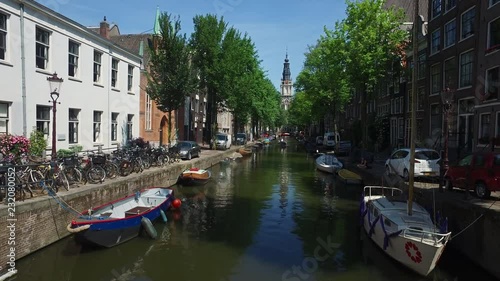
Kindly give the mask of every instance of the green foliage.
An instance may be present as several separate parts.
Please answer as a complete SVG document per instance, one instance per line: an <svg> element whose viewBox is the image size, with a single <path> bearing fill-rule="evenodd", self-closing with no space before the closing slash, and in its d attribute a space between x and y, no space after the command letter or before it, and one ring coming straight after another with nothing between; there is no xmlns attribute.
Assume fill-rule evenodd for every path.
<svg viewBox="0 0 500 281"><path fill-rule="evenodd" d="M47 146L47 140L46 140L43 132L36 130L31 132L29 140L30 140L30 146L29 150L31 155L41 157Z"/></svg>
<svg viewBox="0 0 500 281"><path fill-rule="evenodd" d="M83 150L83 147L80 145L76 145L74 146L73 146L68 149L59 149L57 152L57 156L60 157L67 157L72 156L77 154Z"/></svg>
<svg viewBox="0 0 500 281"><path fill-rule="evenodd" d="M153 48L149 50L150 60L148 78L148 85L146 89L147 94L155 101L159 109L169 113L168 124L169 136L172 137L172 111L178 109L183 105L185 98L195 90L196 84L196 76L190 60L191 53L187 42L186 35L180 33L181 26L179 17L174 18L166 12L160 15L159 23L160 25L160 35L154 35L153 40L157 49Z"/></svg>

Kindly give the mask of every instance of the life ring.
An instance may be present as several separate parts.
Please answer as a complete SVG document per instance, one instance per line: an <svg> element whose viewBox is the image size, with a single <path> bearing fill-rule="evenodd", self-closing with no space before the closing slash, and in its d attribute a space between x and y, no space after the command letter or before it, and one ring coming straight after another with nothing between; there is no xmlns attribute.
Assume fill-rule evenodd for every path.
<svg viewBox="0 0 500 281"><path fill-rule="evenodd" d="M405 249L408 256L414 263L421 263L422 261L422 255L417 245L412 242L408 241L405 245Z"/></svg>

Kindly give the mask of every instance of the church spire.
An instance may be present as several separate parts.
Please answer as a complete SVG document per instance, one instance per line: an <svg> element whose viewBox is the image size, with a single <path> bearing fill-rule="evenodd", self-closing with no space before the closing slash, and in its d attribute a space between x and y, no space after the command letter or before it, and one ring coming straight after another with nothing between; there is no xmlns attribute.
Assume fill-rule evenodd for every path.
<svg viewBox="0 0 500 281"><path fill-rule="evenodd" d="M288 53L286 50L286 55L283 70L282 77L282 81L291 81L290 62L289 64Z"/></svg>
<svg viewBox="0 0 500 281"><path fill-rule="evenodd" d="M158 5L157 8L155 19L153 31L154 36L155 35L160 35L160 10Z"/></svg>

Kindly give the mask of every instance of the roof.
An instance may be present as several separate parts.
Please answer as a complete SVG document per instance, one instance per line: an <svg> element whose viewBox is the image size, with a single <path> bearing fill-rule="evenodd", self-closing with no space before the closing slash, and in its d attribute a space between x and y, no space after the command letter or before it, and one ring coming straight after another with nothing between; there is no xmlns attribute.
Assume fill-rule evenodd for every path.
<svg viewBox="0 0 500 281"><path fill-rule="evenodd" d="M414 16L414 1L402 0L387 0L384 4L385 9L386 8L393 7L397 8L401 8L404 10L405 14L404 20L409 22L413 22ZM428 13L429 0L420 0L419 5L419 15L422 15L427 21Z"/></svg>
<svg viewBox="0 0 500 281"><path fill-rule="evenodd" d="M77 22L49 8L33 0L16 0L20 3L30 7L38 11L45 13L47 15L65 22L72 26L76 29L88 35L95 40L101 42L105 44L113 43L112 41L105 38L101 36L97 33ZM115 48L134 57L134 58L138 60L141 58L137 55L120 46L115 44L113 44Z"/></svg>
<svg viewBox="0 0 500 281"><path fill-rule="evenodd" d="M110 37L110 39L114 44L118 45L132 53L141 56L143 59L142 65L148 65L149 61L149 54L148 50L152 45L152 34L126 34L122 35ZM142 43L142 48L141 46Z"/></svg>

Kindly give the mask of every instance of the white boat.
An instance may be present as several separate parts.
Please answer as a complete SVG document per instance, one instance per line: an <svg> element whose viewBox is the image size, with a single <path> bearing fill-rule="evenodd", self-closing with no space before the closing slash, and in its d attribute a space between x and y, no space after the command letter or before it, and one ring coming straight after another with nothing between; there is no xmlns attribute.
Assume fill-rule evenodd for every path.
<svg viewBox="0 0 500 281"><path fill-rule="evenodd" d="M326 154L322 155L321 155L315 159L316 167L319 170L325 172L334 174L339 170L343 168L343 164L333 155Z"/></svg>
<svg viewBox="0 0 500 281"><path fill-rule="evenodd" d="M426 276L433 270L441 256L450 237L451 232L447 232L446 226L438 227L432 222L431 217L425 208L414 202L411 205L412 211L410 216L408 213L408 205L406 200L401 200L402 190L397 188L376 186L364 186L363 199L361 203L362 224L367 234L373 242L391 257L422 276Z"/></svg>

